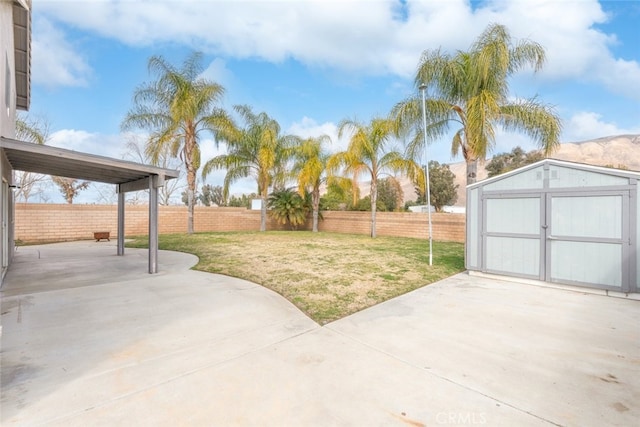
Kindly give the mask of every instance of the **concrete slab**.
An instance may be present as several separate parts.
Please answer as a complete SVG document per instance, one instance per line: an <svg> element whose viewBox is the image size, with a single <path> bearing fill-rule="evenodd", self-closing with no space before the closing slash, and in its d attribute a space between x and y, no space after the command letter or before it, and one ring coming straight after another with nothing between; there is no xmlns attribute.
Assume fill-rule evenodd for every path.
<svg viewBox="0 0 640 427"><path fill-rule="evenodd" d="M564 290L471 276L463 273L332 323L327 327L374 349L424 369L434 375L523 412L557 425L635 425L640 415L640 301L602 296L574 289Z"/></svg>
<svg viewBox="0 0 640 427"><path fill-rule="evenodd" d="M255 284L232 278L188 270L195 260L186 254L160 253L160 275L145 274L147 252L128 249L125 258L115 257L106 247L86 243L39 246L39 258L21 248L2 289L2 322L1 353L2 382L0 423L4 425L258 425L262 426L387 425L634 425L640 415L640 302L565 290L519 284L461 274L319 328L281 296ZM92 269L121 260L111 282L96 276ZM75 265L84 265L77 274L67 274ZM43 260L50 260L50 275Z"/></svg>
<svg viewBox="0 0 640 427"><path fill-rule="evenodd" d="M19 247L0 291L2 296L7 296L83 286L90 286L123 281L138 278L148 278L148 251L125 248L125 254L117 257L117 243L105 241L96 242L92 240L43 245L25 246ZM158 274L164 274L187 270L197 264L198 259L195 255L169 251L159 251L159 257L162 267Z"/></svg>

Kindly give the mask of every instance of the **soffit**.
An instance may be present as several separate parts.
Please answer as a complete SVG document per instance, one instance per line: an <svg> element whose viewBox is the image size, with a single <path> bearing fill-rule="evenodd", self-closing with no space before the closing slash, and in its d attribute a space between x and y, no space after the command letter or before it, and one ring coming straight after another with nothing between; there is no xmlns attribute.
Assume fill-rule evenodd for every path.
<svg viewBox="0 0 640 427"><path fill-rule="evenodd" d="M42 145L1 137L0 145L13 169L17 170L103 183L118 184L123 184L140 180L155 175L168 179L176 178L180 175L178 171L90 154L54 147Z"/></svg>

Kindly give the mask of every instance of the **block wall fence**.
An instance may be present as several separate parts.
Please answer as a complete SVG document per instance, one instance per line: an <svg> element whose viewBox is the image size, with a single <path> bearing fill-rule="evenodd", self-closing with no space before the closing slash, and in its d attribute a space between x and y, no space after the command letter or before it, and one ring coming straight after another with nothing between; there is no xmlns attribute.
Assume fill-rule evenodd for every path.
<svg viewBox="0 0 640 427"><path fill-rule="evenodd" d="M117 205L107 205L32 204L18 203L15 209L15 239L25 243L42 243L58 241L89 240L93 238L93 232L109 231L112 238L117 238ZM196 232L257 231L260 226L260 212L243 208L195 207L194 226ZM378 212L376 219L377 224L376 231L378 236L388 236L428 238L428 222L426 213L398 212ZM319 231L355 234L369 234L371 212L337 211L322 211L324 219L319 222ZM464 242L465 236L465 214L432 213L433 240ZM159 206L159 234L187 233L187 208L183 206ZM125 205L125 236L148 235L148 205ZM286 230L286 227L268 218L267 230ZM311 230L311 222L302 228Z"/></svg>

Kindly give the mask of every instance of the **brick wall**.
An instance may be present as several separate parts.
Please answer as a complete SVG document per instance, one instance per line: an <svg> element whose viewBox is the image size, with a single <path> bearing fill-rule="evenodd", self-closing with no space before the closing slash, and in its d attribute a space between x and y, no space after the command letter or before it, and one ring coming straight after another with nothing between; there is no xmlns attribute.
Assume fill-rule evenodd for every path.
<svg viewBox="0 0 640 427"><path fill-rule="evenodd" d="M29 243L91 239L95 231L109 231L112 237L116 239L117 229L117 206L111 205L27 204L16 204L15 233L16 239ZM196 232L217 231L258 231L260 226L260 212L239 208L219 208L195 207L194 227ZM428 238L427 213L395 212L378 212L376 232L380 236L392 236ZM324 220L319 222L319 231L342 233L370 234L371 212L333 211L322 211ZM465 214L434 213L432 216L433 240L464 242L465 236ZM159 234L187 233L187 208L183 206L159 206ZM139 206L127 205L125 209L125 236L148 234L148 206ZM281 230L285 228L269 218L267 225L267 230ZM310 222L305 228L311 230Z"/></svg>
<svg viewBox="0 0 640 427"><path fill-rule="evenodd" d="M428 217L426 213L401 212L376 212L376 234L380 236L390 236L428 238ZM319 231L335 232L340 233L370 234L371 226L371 212L337 211L322 211L324 221L319 222ZM432 213L432 228L434 240L464 242L465 236L465 214Z"/></svg>

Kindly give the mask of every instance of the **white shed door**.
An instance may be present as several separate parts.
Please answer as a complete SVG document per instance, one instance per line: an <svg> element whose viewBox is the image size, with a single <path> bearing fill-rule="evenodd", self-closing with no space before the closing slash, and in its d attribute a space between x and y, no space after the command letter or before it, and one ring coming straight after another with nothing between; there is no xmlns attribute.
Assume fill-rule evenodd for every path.
<svg viewBox="0 0 640 427"><path fill-rule="evenodd" d="M576 283L617 288L621 288L627 279L624 275L624 260L628 247L623 240L628 222L628 214L629 192L603 193L547 195L547 213L546 217L547 229L545 280L553 282Z"/></svg>
<svg viewBox="0 0 640 427"><path fill-rule="evenodd" d="M484 231L484 263L486 271L493 272L514 274L520 276L538 278L540 274L541 248L541 240L545 237L541 233L541 221L542 217L541 204L545 200L538 195L526 197L498 198L486 198L484 204L485 208L484 217L486 218Z"/></svg>

